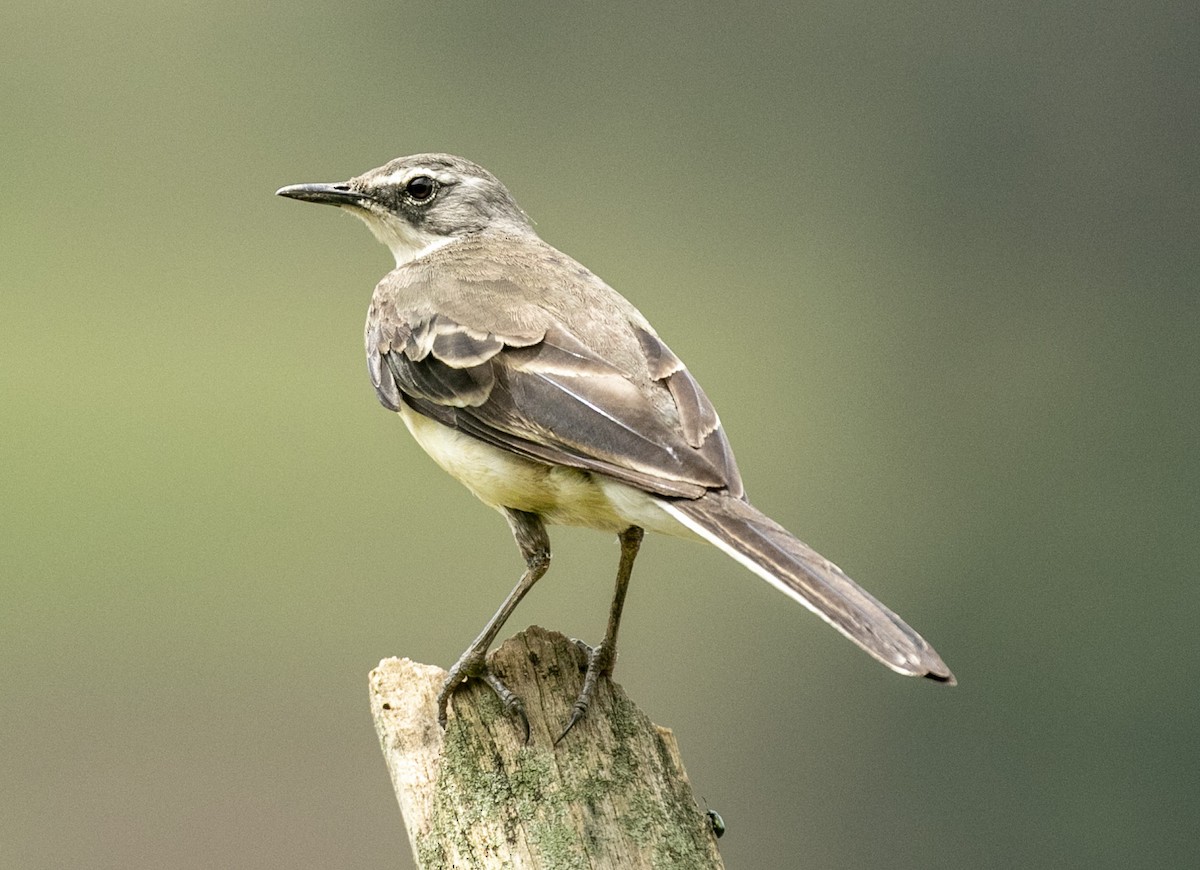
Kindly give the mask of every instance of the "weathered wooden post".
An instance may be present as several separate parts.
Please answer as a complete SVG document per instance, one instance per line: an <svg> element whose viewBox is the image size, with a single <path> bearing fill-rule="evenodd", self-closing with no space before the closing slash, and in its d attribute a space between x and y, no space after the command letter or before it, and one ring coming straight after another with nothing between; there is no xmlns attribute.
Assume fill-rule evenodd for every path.
<svg viewBox="0 0 1200 870"><path fill-rule="evenodd" d="M588 714L557 747L552 744L566 721L582 680L583 654L564 636L533 627L504 642L489 658L490 665L525 702L532 736L526 745L521 727L506 714L491 692L474 683L456 693L445 733L436 723L436 695L446 674L442 669L401 659L385 659L370 675L371 706L377 730L418 866L423 870L475 868L593 868L705 870L723 867L710 820L695 802L671 731L653 725L616 684L602 680Z"/></svg>

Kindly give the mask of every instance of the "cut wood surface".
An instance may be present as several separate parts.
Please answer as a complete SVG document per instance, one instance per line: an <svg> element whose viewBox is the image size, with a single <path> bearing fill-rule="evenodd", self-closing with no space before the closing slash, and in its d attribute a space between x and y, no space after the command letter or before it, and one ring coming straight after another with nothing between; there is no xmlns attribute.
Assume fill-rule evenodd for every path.
<svg viewBox="0 0 1200 870"><path fill-rule="evenodd" d="M371 710L416 860L421 870L448 868L590 868L674 868L692 870L723 867L709 819L695 802L671 731L655 726L610 680L601 680L588 715L555 747L553 743L564 727L582 682L583 653L566 637L534 626L506 641L488 657L490 666L525 703L531 731L526 745L522 725L507 714L491 691L476 680L455 692L445 733L436 724L436 696L447 673L440 668L403 659L385 659L370 675Z"/></svg>

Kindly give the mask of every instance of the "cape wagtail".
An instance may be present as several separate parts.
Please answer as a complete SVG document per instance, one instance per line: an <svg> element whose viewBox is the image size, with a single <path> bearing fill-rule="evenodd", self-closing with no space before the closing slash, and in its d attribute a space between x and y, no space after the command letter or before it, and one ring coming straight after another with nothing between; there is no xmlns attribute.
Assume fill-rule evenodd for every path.
<svg viewBox="0 0 1200 870"><path fill-rule="evenodd" d="M364 330L369 373L380 403L395 413L434 461L507 519L527 567L513 591L451 669L438 698L438 719L444 728L452 691L470 678L484 679L510 712L525 720L523 704L487 666L484 656L508 617L550 564L547 524L579 525L617 534L621 549L616 585L604 639L588 652L585 682L560 740L585 714L599 676L612 674L621 609L644 530L708 541L812 611L886 666L898 672L953 684L954 676L931 646L913 629L834 565L750 504L718 414L693 376L633 305L583 266L544 242L504 185L481 166L447 154L421 154L397 159L343 183L289 185L277 191L280 196L338 206L361 218L395 257L396 266L375 287Z"/></svg>

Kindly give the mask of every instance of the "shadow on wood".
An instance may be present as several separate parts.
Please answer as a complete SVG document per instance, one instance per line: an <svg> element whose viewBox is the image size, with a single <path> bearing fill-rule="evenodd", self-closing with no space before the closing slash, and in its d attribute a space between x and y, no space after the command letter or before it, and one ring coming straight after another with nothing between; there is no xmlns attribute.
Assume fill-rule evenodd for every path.
<svg viewBox="0 0 1200 870"><path fill-rule="evenodd" d="M534 626L506 641L488 657L490 666L525 703L532 734L526 746L520 724L507 715L490 690L473 680L455 693L445 733L436 724L436 696L446 675L442 669L401 659L385 659L370 675L371 710L419 868L674 868L692 870L723 867L708 818L694 800L671 731L656 726L610 680L601 680L588 714L556 748L553 743L567 721L582 681L583 655L566 637Z"/></svg>

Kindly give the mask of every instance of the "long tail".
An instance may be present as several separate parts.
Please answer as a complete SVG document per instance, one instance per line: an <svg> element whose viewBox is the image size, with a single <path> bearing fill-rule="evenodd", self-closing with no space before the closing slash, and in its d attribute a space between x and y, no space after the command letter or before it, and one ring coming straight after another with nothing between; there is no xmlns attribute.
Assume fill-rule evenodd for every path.
<svg viewBox="0 0 1200 870"><path fill-rule="evenodd" d="M922 676L953 685L957 680L933 648L903 620L858 585L839 568L747 502L721 493L710 493L698 499L660 500L660 505L687 528L706 539L812 611L884 665L902 674Z"/></svg>

